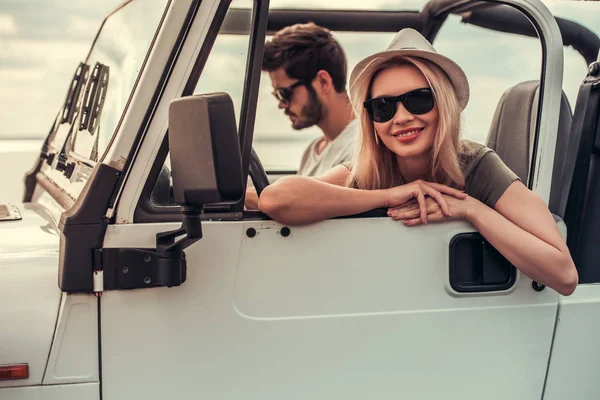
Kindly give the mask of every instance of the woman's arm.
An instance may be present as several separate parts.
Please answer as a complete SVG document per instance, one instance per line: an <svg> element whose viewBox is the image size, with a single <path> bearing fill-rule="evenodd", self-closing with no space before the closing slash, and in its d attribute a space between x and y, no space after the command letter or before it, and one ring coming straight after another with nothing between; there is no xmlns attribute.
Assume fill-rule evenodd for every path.
<svg viewBox="0 0 600 400"><path fill-rule="evenodd" d="M495 248L517 268L531 278L552 288L563 295L569 295L574 291L578 280L577 272L567 247L546 205L536 194L530 191L519 181L515 181L509 186L496 203L493 209L473 197L460 200L445 196L449 208L456 219L464 219L472 224ZM388 209L388 215L396 220L403 221L406 226L413 226L421 224L419 207L412 201L402 206ZM441 211L439 205L431 199L426 199L428 219L433 222L442 222L449 219Z"/></svg>
<svg viewBox="0 0 600 400"><path fill-rule="evenodd" d="M264 189L259 199L259 209L273 219L288 224L306 224L340 216L356 214L378 208L393 207L404 203L415 198L423 210L422 222L427 224L427 214L425 210L425 196L429 196L439 203L445 215L449 215L448 207L441 193L443 193L463 199L467 196L460 191L443 185L421 181L416 181L406 185L384 190L362 190L344 187L343 186L351 171L341 164L319 178L311 178L299 176L293 176L285 177Z"/></svg>
<svg viewBox="0 0 600 400"><path fill-rule="evenodd" d="M468 198L465 218L503 255L517 268L531 278L552 288L563 295L570 295L575 290L578 280L578 275L568 248L561 236L557 226L545 203L534 193L529 190L519 181L514 181L496 203L493 209L473 198Z"/></svg>
<svg viewBox="0 0 600 400"><path fill-rule="evenodd" d="M266 187L261 194L258 205L260 210L275 220L288 224L306 224L323 220L338 216L349 215L387 206L385 191L371 191L348 188L343 186L350 172L345 166L340 165L318 178L312 178L300 176L287 176Z"/></svg>

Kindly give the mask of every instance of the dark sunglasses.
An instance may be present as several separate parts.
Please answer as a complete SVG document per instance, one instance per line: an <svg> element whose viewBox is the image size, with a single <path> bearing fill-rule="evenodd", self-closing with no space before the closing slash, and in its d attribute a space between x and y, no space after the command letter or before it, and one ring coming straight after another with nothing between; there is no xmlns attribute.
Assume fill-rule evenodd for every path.
<svg viewBox="0 0 600 400"><path fill-rule="evenodd" d="M307 83L304 81L298 81L289 86L276 89L272 92L273 96L279 101L289 104L293 95L294 89Z"/></svg>
<svg viewBox="0 0 600 400"><path fill-rule="evenodd" d="M417 115L428 113L432 110L435 104L433 94L430 88L419 88L399 96L384 96L371 99L363 103L371 119L375 122L381 123L389 121L393 118L396 113L398 103L401 102L409 113Z"/></svg>

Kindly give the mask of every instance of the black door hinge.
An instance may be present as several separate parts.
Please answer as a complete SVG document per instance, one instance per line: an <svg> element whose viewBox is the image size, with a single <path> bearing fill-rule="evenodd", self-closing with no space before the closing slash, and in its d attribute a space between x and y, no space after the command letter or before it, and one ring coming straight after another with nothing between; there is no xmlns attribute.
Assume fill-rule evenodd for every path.
<svg viewBox="0 0 600 400"><path fill-rule="evenodd" d="M164 286L168 287L179 286L186 281L186 265L185 254L182 252L173 257L164 257L157 254L156 250L152 249L122 248L93 249L94 292L98 293L107 290L124 290L157 287Z"/></svg>
<svg viewBox="0 0 600 400"><path fill-rule="evenodd" d="M184 249L202 238L201 219L201 210L183 206L182 210L183 218L182 226L178 229L156 234L156 249L120 248L105 248L92 250L92 265L94 280L94 292L98 295L105 290L120 290L146 288L163 286L170 287L182 285L186 279L186 259Z"/></svg>

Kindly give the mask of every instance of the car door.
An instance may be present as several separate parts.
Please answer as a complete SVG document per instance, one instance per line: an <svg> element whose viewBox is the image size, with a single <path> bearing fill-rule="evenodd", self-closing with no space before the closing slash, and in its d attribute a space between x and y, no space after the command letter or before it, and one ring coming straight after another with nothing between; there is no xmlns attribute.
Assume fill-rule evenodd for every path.
<svg viewBox="0 0 600 400"><path fill-rule="evenodd" d="M101 299L103 399L186 397L278 399L335 398L407 398L528 399L541 397L552 341L559 296L553 290L541 288L512 268L467 223L455 222L409 228L388 218L380 211L298 227L285 226L257 212L215 207L204 210L203 238L186 250L187 278L181 286L104 292ZM169 200L167 148L163 139L169 98L161 100L126 184L117 211L116 223L108 227L103 248L155 248L156 234L180 227L178 210ZM258 86L258 71L265 26L264 2L259 1L243 6L253 10L252 29L243 31L241 53L226 50L236 40L225 36L230 25L224 24L213 46L203 46L198 56L202 61L200 83L182 73L178 80L188 77L199 92L207 92L220 84L217 72L243 85L231 90L245 155L249 155L247 131L253 129ZM536 10L547 44L539 131L543 133L538 146L549 146L558 124L551 111L559 105L561 55L557 55L555 26L548 22L542 3L514 1L523 8ZM533 186L547 201L546 185L549 181L552 151L546 147L535 166L540 169ZM205 26L210 19L208 11L196 15ZM154 194L159 190L168 198L164 204ZM158 177L166 173L166 190ZM144 157L155 162L139 162ZM223 18L217 7L216 18Z"/></svg>

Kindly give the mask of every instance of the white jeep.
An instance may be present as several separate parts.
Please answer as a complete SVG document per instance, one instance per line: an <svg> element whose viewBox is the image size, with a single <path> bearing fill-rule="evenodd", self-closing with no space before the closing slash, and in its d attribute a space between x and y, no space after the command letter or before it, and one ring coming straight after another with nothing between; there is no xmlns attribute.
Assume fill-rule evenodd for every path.
<svg viewBox="0 0 600 400"><path fill-rule="evenodd" d="M600 65L597 61L600 40L593 32L570 20L554 17L540 0L464 1L435 0L410 10L411 2L388 2L386 11L372 11L367 3L355 10L269 8L269 0L129 0L106 18L86 58L76 69L69 91L32 170L26 175L23 204L0 206L0 399L323 399L600 399L600 247L596 239L600 218ZM273 141L282 117L268 97L269 81L260 75L265 36L289 24L311 20L333 30L347 50L351 62L384 47L392 34L404 27L415 28L468 71L474 93L465 117L478 132L489 130L487 143L548 205L565 234L581 280L576 292L567 299L518 272L467 223L457 222L409 228L386 217L383 209L300 227L281 225L258 211L244 210L244 192L249 176L259 192L279 175L291 173L297 152L287 150L291 141ZM574 113L563 91L563 44L572 46L589 71L579 86ZM508 43L527 43L527 64L502 66L495 55L518 48ZM498 68L509 69L507 78L494 86L490 82ZM489 112L477 111L485 99L501 99ZM510 81L522 71L535 71L526 82ZM487 36L485 47L473 47L473 35Z"/></svg>

